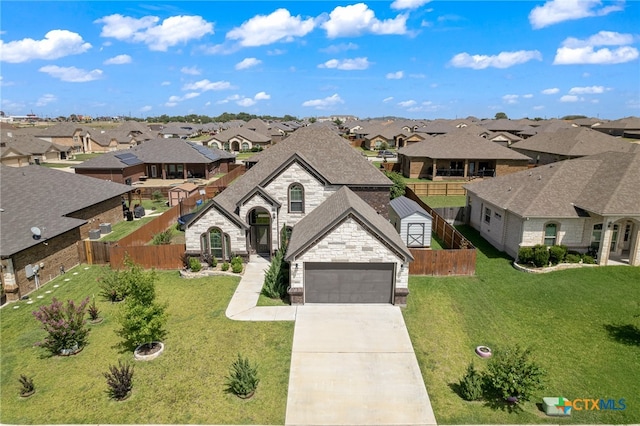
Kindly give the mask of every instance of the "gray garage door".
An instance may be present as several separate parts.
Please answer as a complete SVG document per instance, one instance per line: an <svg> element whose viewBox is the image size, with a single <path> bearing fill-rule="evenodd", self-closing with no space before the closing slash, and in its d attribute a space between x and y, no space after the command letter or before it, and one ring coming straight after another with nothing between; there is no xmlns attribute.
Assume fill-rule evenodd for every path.
<svg viewBox="0 0 640 426"><path fill-rule="evenodd" d="M306 303L392 303L393 279L394 264L390 263L305 263L305 275L304 282Z"/></svg>

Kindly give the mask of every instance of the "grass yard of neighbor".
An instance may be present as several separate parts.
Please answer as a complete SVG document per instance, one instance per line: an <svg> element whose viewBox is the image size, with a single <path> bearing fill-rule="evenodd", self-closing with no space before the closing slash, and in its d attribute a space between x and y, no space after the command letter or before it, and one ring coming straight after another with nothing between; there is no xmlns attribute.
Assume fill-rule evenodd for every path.
<svg viewBox="0 0 640 426"><path fill-rule="evenodd" d="M233 321L226 318L225 310L240 278L224 276L194 279L179 278L178 272L158 272L157 300L168 305L168 337L164 340L165 352L154 361L136 363L131 352L122 351L119 346L117 315L120 305L107 302L98 297L99 284L96 280L105 270L101 267L82 265L71 270L30 295L33 304L21 300L0 310L1 343L0 376L0 422L4 424L284 424L294 322L253 322ZM53 297L63 301L70 299L77 301L94 296L104 322L90 326L88 344L79 354L68 357L51 357L44 349L33 346L46 335L32 314L39 306L50 303ZM239 353L257 365L260 382L253 398L245 401L225 392L226 375ZM108 398L106 380L103 376L110 365L117 365L118 360L130 361L134 364L133 390L131 396L123 402L115 402ZM36 393L27 399L19 398L20 374L33 377Z"/></svg>
<svg viewBox="0 0 640 426"><path fill-rule="evenodd" d="M523 424L536 423L621 424L640 423L640 268L620 266L574 269L543 274L529 274L516 271L511 265L511 259L494 249L469 228L460 228L478 249L476 277L410 277L408 305L403 313L433 407L439 424ZM460 380L471 361L482 371L488 361L475 355L474 350L478 345L486 345L495 350L516 344L533 348L533 358L547 371L544 388L537 392L531 401L523 404L523 411L515 412L493 408L486 402L466 402L452 389ZM561 396L571 400L579 398L625 400L626 410L574 410L570 418L547 417L535 406L546 396Z"/></svg>
<svg viewBox="0 0 640 426"><path fill-rule="evenodd" d="M463 196L428 196L420 197L421 200L431 208L452 207L464 207L466 204L466 196L462 195Z"/></svg>

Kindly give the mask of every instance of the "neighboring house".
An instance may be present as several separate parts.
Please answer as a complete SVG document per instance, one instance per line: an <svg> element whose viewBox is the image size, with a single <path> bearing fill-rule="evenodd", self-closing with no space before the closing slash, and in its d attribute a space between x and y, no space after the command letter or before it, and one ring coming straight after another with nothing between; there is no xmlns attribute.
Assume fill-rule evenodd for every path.
<svg viewBox="0 0 640 426"><path fill-rule="evenodd" d="M373 166L332 129L324 126L309 126L297 130L285 140L254 156L248 171L201 209L188 225L185 233L187 255L228 259L232 253L243 256L254 253L270 255L280 248L283 228L292 233L286 258L291 264L291 296L294 303L332 301L343 296L343 302L374 300L402 304L407 293L408 264L412 257L387 219L391 181ZM318 276L332 276L332 284L323 284Z"/></svg>
<svg viewBox="0 0 640 426"><path fill-rule="evenodd" d="M72 150L73 154L82 153L91 153L90 139L86 136L90 129L78 125L74 123L58 123L46 129L39 129L34 135L49 142L59 145L70 147Z"/></svg>
<svg viewBox="0 0 640 426"><path fill-rule="evenodd" d="M432 216L427 212L416 202L404 196L401 196L391 200L389 214L391 223L395 228L404 243L411 248L416 248L431 247L432 224L433 220Z"/></svg>
<svg viewBox="0 0 640 426"><path fill-rule="evenodd" d="M524 140L514 143L510 148L531 158L531 162L542 165L564 160L592 155L608 151L627 152L634 150L636 146L623 140L583 127L570 127L551 132L543 132Z"/></svg>
<svg viewBox="0 0 640 426"><path fill-rule="evenodd" d="M512 144L518 142L522 140L522 138L507 132L491 132L485 135L480 135L490 141L498 144L505 147L511 147Z"/></svg>
<svg viewBox="0 0 640 426"><path fill-rule="evenodd" d="M497 248L516 258L520 247L544 244L548 246L562 244L573 250L584 252L591 251L597 253L597 260L600 265L606 265L611 257L626 259L630 265L640 266L640 153L607 152L599 154L555 163L481 182L466 184L467 194L467 213L470 225L480 232L481 236Z"/></svg>
<svg viewBox="0 0 640 426"><path fill-rule="evenodd" d="M467 179L473 177L489 177L500 176L528 168L529 157L489 141L465 129L455 129L455 130L449 133L429 138L425 141L413 144L398 151L398 163L400 163L402 175L409 178L425 178L433 180L458 179Z"/></svg>
<svg viewBox="0 0 640 426"><path fill-rule="evenodd" d="M183 179L194 178L211 179L216 173L225 173L229 171L229 165L235 163L235 156L224 151L207 148L192 142L179 139L170 139L158 138L126 150L106 153L75 166L75 173L121 183L130 184L147 178L162 179Z"/></svg>
<svg viewBox="0 0 640 426"><path fill-rule="evenodd" d="M39 164L44 162L68 159L72 151L70 147L57 145L29 135L15 135L17 136L3 138L0 144L0 157L2 164L14 167L20 167L32 164Z"/></svg>
<svg viewBox="0 0 640 426"><path fill-rule="evenodd" d="M255 147L265 148L271 145L271 139L268 135L262 134L244 127L232 127L217 134L205 142L206 145L219 149L232 152L248 151Z"/></svg>
<svg viewBox="0 0 640 426"><path fill-rule="evenodd" d="M127 186L95 179L36 165L19 168L0 166L1 190L0 203L0 277L9 301L17 300L60 273L62 268L68 269L80 263L77 242L88 237L90 229L97 229L100 223L117 223L123 219L121 198L132 189ZM33 237L39 233L39 240Z"/></svg>
<svg viewBox="0 0 640 426"><path fill-rule="evenodd" d="M640 139L640 117L629 117L613 121L597 123L592 126L592 129L614 136L636 139Z"/></svg>

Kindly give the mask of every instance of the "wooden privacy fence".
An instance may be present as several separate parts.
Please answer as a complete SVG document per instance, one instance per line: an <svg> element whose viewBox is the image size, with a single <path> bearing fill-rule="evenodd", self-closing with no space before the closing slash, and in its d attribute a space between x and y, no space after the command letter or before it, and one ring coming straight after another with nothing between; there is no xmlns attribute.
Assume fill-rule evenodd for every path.
<svg viewBox="0 0 640 426"><path fill-rule="evenodd" d="M115 270L123 266L125 258L128 257L130 260L146 269L181 269L183 266L183 257L186 250L186 245L182 244L175 244L171 245L130 246L111 246L110 261L111 265Z"/></svg>
<svg viewBox="0 0 640 426"><path fill-rule="evenodd" d="M413 182L406 184L406 188L411 189L418 197L431 196L466 196L466 189L462 187L466 182Z"/></svg>
<svg viewBox="0 0 640 426"><path fill-rule="evenodd" d="M409 274L414 275L448 276L457 275L475 275L476 249L430 250L432 249L410 249L415 260L409 264Z"/></svg>
<svg viewBox="0 0 640 426"><path fill-rule="evenodd" d="M108 264L110 261L110 254L111 246L116 243L111 242L107 242L87 240L77 241L78 252L80 263L95 264Z"/></svg>

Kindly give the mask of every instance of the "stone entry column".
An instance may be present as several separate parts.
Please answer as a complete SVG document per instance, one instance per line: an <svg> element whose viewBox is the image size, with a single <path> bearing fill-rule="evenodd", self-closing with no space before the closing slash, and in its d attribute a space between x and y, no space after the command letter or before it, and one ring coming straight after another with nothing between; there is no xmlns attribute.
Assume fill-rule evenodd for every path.
<svg viewBox="0 0 640 426"><path fill-rule="evenodd" d="M632 231L630 237L631 239L631 243L629 257L629 264L632 266L640 266L640 224L634 222Z"/></svg>

